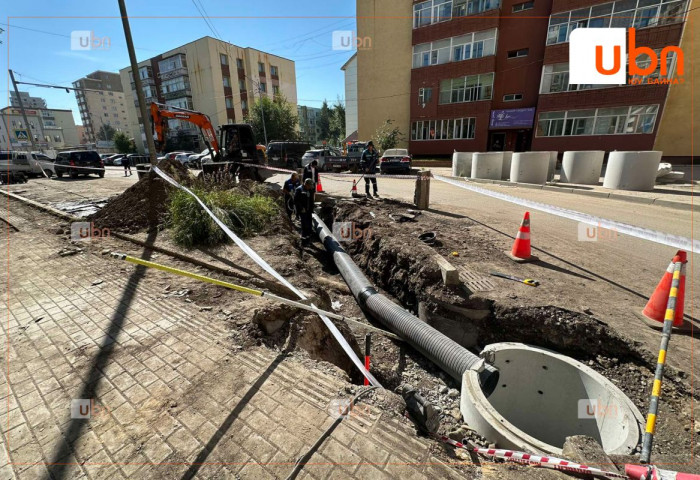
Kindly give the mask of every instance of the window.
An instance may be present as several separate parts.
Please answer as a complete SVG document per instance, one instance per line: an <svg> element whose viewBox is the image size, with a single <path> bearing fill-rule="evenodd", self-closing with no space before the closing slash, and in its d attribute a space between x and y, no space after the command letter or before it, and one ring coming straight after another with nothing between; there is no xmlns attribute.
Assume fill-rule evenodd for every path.
<svg viewBox="0 0 700 480"><path fill-rule="evenodd" d="M618 134L649 134L653 132L659 105L648 105L646 106L637 106L551 112L540 113L538 120L537 131L537 137L556 136L601 135Z"/></svg>
<svg viewBox="0 0 700 480"><path fill-rule="evenodd" d="M260 74L265 74L265 67L264 63L260 62L258 62L258 70Z"/></svg>
<svg viewBox="0 0 700 480"><path fill-rule="evenodd" d="M225 97L225 102L226 108L233 108L233 103L232 98L228 97L226 99Z"/></svg>
<svg viewBox="0 0 700 480"><path fill-rule="evenodd" d="M492 98L492 92L494 73L465 76L454 79L449 79L441 81L440 86L439 104L445 104L453 103L472 102L482 100L487 100Z"/></svg>
<svg viewBox="0 0 700 480"><path fill-rule="evenodd" d="M220 54L220 63L223 65L228 65L228 59L227 55L223 54Z"/></svg>
<svg viewBox="0 0 700 480"><path fill-rule="evenodd" d="M280 89L278 85L273 85L273 93L274 95L278 95L280 93Z"/></svg>
<svg viewBox="0 0 700 480"><path fill-rule="evenodd" d="M262 93L266 93L267 91L266 84L265 82L261 82L260 85L260 92Z"/></svg>
<svg viewBox="0 0 700 480"><path fill-rule="evenodd" d="M270 72L271 76L278 76L278 67L276 66L270 66Z"/></svg>
<svg viewBox="0 0 700 480"><path fill-rule="evenodd" d="M503 97L503 101L506 102L519 101L523 98L522 94L505 94Z"/></svg>
<svg viewBox="0 0 700 480"><path fill-rule="evenodd" d="M531 9L535 8L534 7L534 1L530 1L526 2L513 5L512 10L513 13L515 13Z"/></svg>
<svg viewBox="0 0 700 480"><path fill-rule="evenodd" d="M432 98L432 88L419 88L418 99L418 103L423 106L424 106L430 102Z"/></svg>
<svg viewBox="0 0 700 480"><path fill-rule="evenodd" d="M178 69L178 68L187 67L184 59L184 55L175 55L177 56L170 57L166 59L161 60L158 64L159 66L159 70L161 74Z"/></svg>
<svg viewBox="0 0 700 480"><path fill-rule="evenodd" d="M245 81L243 79L239 79L238 81L239 91L243 92L246 91Z"/></svg>
<svg viewBox="0 0 700 480"><path fill-rule="evenodd" d="M226 76L223 76L223 86L226 87L231 87L231 84L230 77Z"/></svg>
<svg viewBox="0 0 700 480"><path fill-rule="evenodd" d="M475 138L475 129L476 119L472 117L462 118L442 120L430 120L413 122L411 129L411 140L415 141L428 140L442 140L465 139L471 139Z"/></svg>
<svg viewBox="0 0 700 480"><path fill-rule="evenodd" d="M434 42L415 45L413 48L413 68L471 59L495 54L497 32L496 28L488 30L471 33Z"/></svg>
<svg viewBox="0 0 700 480"><path fill-rule="evenodd" d="M685 16L686 0L619 0L614 2L551 15L549 22L547 45L568 42L571 31L579 27L598 28L642 28L682 22Z"/></svg>
<svg viewBox="0 0 700 480"><path fill-rule="evenodd" d="M236 61L237 68L242 70L243 68L244 70L243 60L241 58L237 58Z"/></svg>
<svg viewBox="0 0 700 480"><path fill-rule="evenodd" d="M182 77L178 77L161 82L161 93L165 94L180 91L185 91L189 89L189 83Z"/></svg>
<svg viewBox="0 0 700 480"><path fill-rule="evenodd" d="M529 49L525 47L525 49L514 50L510 51L507 52L507 58L511 59L512 58L526 57L529 53Z"/></svg>
<svg viewBox="0 0 700 480"><path fill-rule="evenodd" d="M241 106L242 110L247 110L247 100L243 99L241 101Z"/></svg>
<svg viewBox="0 0 700 480"><path fill-rule="evenodd" d="M413 14L414 24L412 25L416 28L451 19L452 7L452 0L430 0L414 5Z"/></svg>

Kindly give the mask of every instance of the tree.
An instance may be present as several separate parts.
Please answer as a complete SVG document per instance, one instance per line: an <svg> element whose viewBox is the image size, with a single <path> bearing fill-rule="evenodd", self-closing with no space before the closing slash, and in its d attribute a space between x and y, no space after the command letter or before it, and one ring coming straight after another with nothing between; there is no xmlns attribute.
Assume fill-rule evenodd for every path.
<svg viewBox="0 0 700 480"><path fill-rule="evenodd" d="M331 112L329 108L326 100L324 100L317 120L317 124L319 129L319 135L321 140L328 140L330 136L330 128Z"/></svg>
<svg viewBox="0 0 700 480"><path fill-rule="evenodd" d="M331 142L336 145L340 145L341 141L345 138L345 105L338 99L331 111L330 126L329 126Z"/></svg>
<svg viewBox="0 0 700 480"><path fill-rule="evenodd" d="M283 95L276 95L273 101L268 97L262 97L253 104L245 121L253 126L257 143L261 144L265 143L265 138L264 133L267 132L267 137L268 141L275 140L296 140L298 136L297 132L298 118L295 106L289 103ZM265 129L263 123L262 118L264 112Z"/></svg>
<svg viewBox="0 0 700 480"><path fill-rule="evenodd" d="M113 140L116 131L111 125L107 124L102 124L97 134L97 141L109 141Z"/></svg>
<svg viewBox="0 0 700 480"><path fill-rule="evenodd" d="M113 140L115 145L115 149L116 149L118 153L123 154L135 153L136 151L135 145L133 140L129 138L127 134L123 132L116 132L113 136Z"/></svg>
<svg viewBox="0 0 700 480"><path fill-rule="evenodd" d="M384 124L375 132L375 138L379 148L383 151L387 149L395 148L398 143L404 139L404 135L400 131L398 127L393 127L392 129L393 120L389 119L384 122Z"/></svg>

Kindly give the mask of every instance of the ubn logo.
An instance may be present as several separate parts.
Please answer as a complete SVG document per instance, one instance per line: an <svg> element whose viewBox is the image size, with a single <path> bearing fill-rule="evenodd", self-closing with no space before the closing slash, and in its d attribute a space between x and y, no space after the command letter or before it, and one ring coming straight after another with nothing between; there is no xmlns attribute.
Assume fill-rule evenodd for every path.
<svg viewBox="0 0 700 480"><path fill-rule="evenodd" d="M587 398L578 400L577 412L579 419L597 419L606 418L608 419L619 418L620 414L619 409L617 404L606 403L599 399L593 399Z"/></svg>
<svg viewBox="0 0 700 480"><path fill-rule="evenodd" d="M367 36L361 37L357 37L356 33L352 31L333 31L332 36L332 50L351 50L355 48L360 49L372 49L372 42L371 37Z"/></svg>
<svg viewBox="0 0 700 480"><path fill-rule="evenodd" d="M109 49L111 45L111 41L108 36L100 37L95 36L94 31L71 31L71 50L105 50Z"/></svg>
<svg viewBox="0 0 700 480"><path fill-rule="evenodd" d="M627 57L627 29L621 28L578 28L570 33L569 58L569 84L628 84L628 72L630 77L649 75L655 71L660 61L660 77L667 77L670 73L668 69L668 59L671 52L675 53L677 60L677 75L683 75L684 67L683 51L678 46L668 46L662 49L659 56L651 48L643 46L636 47L636 32L634 28L629 28L629 72L625 71L624 61ZM642 68L637 64L640 55L647 55L650 60L648 65ZM671 83L671 79L666 78L664 83Z"/></svg>
<svg viewBox="0 0 700 480"><path fill-rule="evenodd" d="M73 222L71 225L71 241L88 241L93 239L106 238L110 236L110 230L107 228L97 229L92 222Z"/></svg>
<svg viewBox="0 0 700 480"><path fill-rule="evenodd" d="M600 224L594 225L590 225L583 222L578 222L578 241L612 241L617 239L618 235L618 231L614 229L603 228Z"/></svg>
<svg viewBox="0 0 700 480"><path fill-rule="evenodd" d="M71 418L78 419L89 419L93 417L101 416L109 413L109 408L104 405L96 403L93 399L72 399L70 408Z"/></svg>
<svg viewBox="0 0 700 480"><path fill-rule="evenodd" d="M360 228L353 222L333 222L333 234L336 239L342 242L347 242L355 240L359 240L371 234L371 228Z"/></svg>

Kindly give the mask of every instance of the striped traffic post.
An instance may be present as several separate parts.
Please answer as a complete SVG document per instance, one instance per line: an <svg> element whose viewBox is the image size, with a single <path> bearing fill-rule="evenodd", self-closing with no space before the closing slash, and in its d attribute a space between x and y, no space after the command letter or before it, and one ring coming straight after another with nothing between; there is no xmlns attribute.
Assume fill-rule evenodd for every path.
<svg viewBox="0 0 700 480"><path fill-rule="evenodd" d="M685 259L685 252L681 251L673 258L673 273L671 286L664 319L660 349L655 374L647 419L640 460L642 464L649 464L658 411L662 380L667 351L670 340L676 308L676 303L680 282L681 272Z"/></svg>

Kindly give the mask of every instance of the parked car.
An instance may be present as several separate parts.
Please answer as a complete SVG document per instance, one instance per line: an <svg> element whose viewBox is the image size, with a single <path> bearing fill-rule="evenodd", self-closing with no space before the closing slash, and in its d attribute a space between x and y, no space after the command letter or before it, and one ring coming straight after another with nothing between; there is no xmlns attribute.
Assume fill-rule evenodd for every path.
<svg viewBox="0 0 700 480"><path fill-rule="evenodd" d="M76 178L80 175L98 174L100 178L104 177L105 173L104 163L96 151L82 150L76 151L65 151L58 154L54 163L54 169L58 178L62 178L63 174L68 174L72 178Z"/></svg>
<svg viewBox="0 0 700 480"><path fill-rule="evenodd" d="M31 155L32 162L31 163L32 171L34 175L40 177L45 175L50 178L54 173L54 160L45 154L41 152L32 152Z"/></svg>
<svg viewBox="0 0 700 480"><path fill-rule="evenodd" d="M150 163L150 158L148 155L132 154L127 154L126 157L130 163L130 166L134 166L145 163ZM125 160L126 159L122 158L121 163L123 166Z"/></svg>
<svg viewBox="0 0 700 480"><path fill-rule="evenodd" d="M36 175L29 161L28 154L27 152L14 151L2 151L0 154L0 173L3 183L12 183L26 181L27 178Z"/></svg>
<svg viewBox="0 0 700 480"><path fill-rule="evenodd" d="M306 152L312 148L311 144L307 142L295 141L270 141L267 147L267 157L271 165L289 168L298 168L302 167L302 158Z"/></svg>
<svg viewBox="0 0 700 480"><path fill-rule="evenodd" d="M188 151L173 151L175 152L170 152L165 155L166 158L170 160L175 160L178 155L183 154L192 154L196 152Z"/></svg>
<svg viewBox="0 0 700 480"><path fill-rule="evenodd" d="M367 148L367 142L354 142L348 146L347 152L348 157L360 159L363 151Z"/></svg>
<svg viewBox="0 0 700 480"><path fill-rule="evenodd" d="M185 164L189 168L201 168L201 158L207 155L210 154L210 150L207 148L202 151L202 152L189 155Z"/></svg>
<svg viewBox="0 0 700 480"><path fill-rule="evenodd" d="M105 166L107 166L120 165L120 160L126 155L122 154L115 154L103 159ZM118 159L119 163L115 163Z"/></svg>
<svg viewBox="0 0 700 480"><path fill-rule="evenodd" d="M380 158L380 171L382 174L387 173L410 173L411 167L411 162L412 158L409 154L407 149L387 149Z"/></svg>

